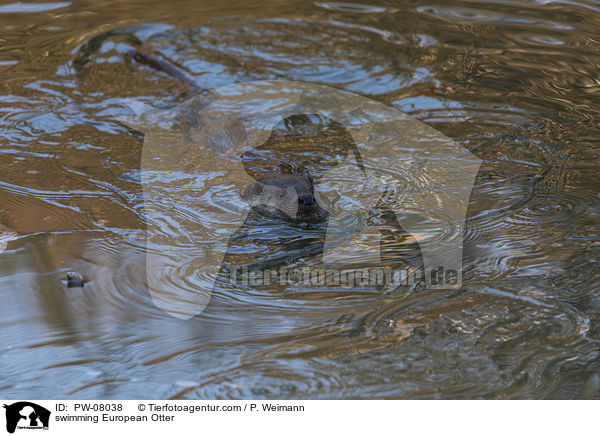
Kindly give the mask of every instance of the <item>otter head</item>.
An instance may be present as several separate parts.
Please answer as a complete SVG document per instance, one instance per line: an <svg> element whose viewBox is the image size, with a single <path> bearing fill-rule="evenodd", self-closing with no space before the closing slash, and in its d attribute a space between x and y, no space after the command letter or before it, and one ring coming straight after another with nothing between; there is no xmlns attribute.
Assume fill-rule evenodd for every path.
<svg viewBox="0 0 600 436"><path fill-rule="evenodd" d="M289 174L267 173L258 180L245 187L242 191L242 196L255 210L264 215L275 215L285 219L302 221L325 220L329 214L322 206L319 198L314 189L314 182L311 176Z"/></svg>

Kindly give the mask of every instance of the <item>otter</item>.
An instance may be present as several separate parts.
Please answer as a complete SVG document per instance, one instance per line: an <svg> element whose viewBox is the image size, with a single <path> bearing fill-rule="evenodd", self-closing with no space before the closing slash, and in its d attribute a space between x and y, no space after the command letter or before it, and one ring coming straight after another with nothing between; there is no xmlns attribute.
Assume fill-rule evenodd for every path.
<svg viewBox="0 0 600 436"><path fill-rule="evenodd" d="M320 256L323 252L328 220L330 213L325 209L323 201L315 190L313 178L309 175L285 173L267 172L241 189L241 196L251 207L252 211L237 231L230 236L228 247L220 272L221 279L226 281L231 279L231 272L236 269L260 270L277 268L303 258ZM242 248L249 240L253 246L263 248L249 257Z"/></svg>
<svg viewBox="0 0 600 436"><path fill-rule="evenodd" d="M315 191L313 178L309 175L282 174L273 172L268 172L257 181L251 183L242 189L241 195L255 211L266 216L273 216L292 221L325 221L330 214L323 206L322 201Z"/></svg>
<svg viewBox="0 0 600 436"><path fill-rule="evenodd" d="M250 270L251 266L272 267L298 259L317 256L323 254L330 214L315 189L315 179L326 178L327 171L354 157L357 167L366 177L366 171L357 145L345 127L323 115L307 113L288 116L272 127L270 137L259 146L254 146L239 156L246 172L252 180L239 191L241 198L247 202L255 213L248 215L241 228L230 236L227 252L231 260L221 266L246 264ZM123 44L114 44L106 50L118 50L125 60L139 66L144 66L185 86L187 93L200 95L193 105L185 106L181 114L182 126L192 144L199 129L196 124L194 116L202 110L205 96L210 101L211 95L206 88L200 85L200 80L183 67L160 54L143 48L135 36L128 34ZM382 228L381 237L388 240L384 247L384 241L380 240L380 250L385 252L381 260L394 263L400 255L406 254L408 244L403 242L412 240L400 226L393 213L375 208L372 215L382 218L373 224ZM73 63L76 68L82 68L95 52L102 52L103 40L116 34L107 33L92 39L79 50L84 57ZM233 135L230 141L219 143L218 139L199 143L223 153L237 137ZM270 218L280 218L293 224L275 222ZM242 246L246 242L254 244L250 251ZM404 243L391 246L390 242L399 240ZM422 261L420 252L414 256Z"/></svg>

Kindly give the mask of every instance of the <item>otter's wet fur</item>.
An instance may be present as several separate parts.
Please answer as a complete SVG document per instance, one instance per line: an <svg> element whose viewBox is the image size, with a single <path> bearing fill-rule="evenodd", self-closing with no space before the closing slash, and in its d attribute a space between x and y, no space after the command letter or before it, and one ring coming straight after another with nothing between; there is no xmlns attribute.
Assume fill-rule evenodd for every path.
<svg viewBox="0 0 600 436"><path fill-rule="evenodd" d="M321 199L315 191L313 177L305 175L283 174L272 172L265 174L256 181L251 183L242 189L241 195L252 207L256 211L262 215L278 217L290 221L312 221L316 222L328 220L329 214L323 206Z"/></svg>

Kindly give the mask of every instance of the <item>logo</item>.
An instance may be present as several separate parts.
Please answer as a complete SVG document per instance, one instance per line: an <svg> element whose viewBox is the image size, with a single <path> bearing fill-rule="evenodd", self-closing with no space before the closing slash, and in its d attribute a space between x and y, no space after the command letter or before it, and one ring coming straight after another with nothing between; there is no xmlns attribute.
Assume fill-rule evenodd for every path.
<svg viewBox="0 0 600 436"><path fill-rule="evenodd" d="M14 433L16 429L48 429L50 416L51 412L43 407L31 402L26 402L25 401L2 406L6 409L6 428L9 433Z"/></svg>
<svg viewBox="0 0 600 436"><path fill-rule="evenodd" d="M148 221L146 267L149 292L156 306L177 318L186 319L201 313L208 303L228 247L229 237L241 228L251 209L258 201L293 216L298 213L293 190L270 186L252 197L253 202L247 202L242 193L256 182L244 166L242 156L255 151L270 140L275 127L296 117L317 114L345 128L355 148L335 156L336 164L321 173L315 190L341 200L329 202L326 208L328 219L322 259L327 268L341 270L357 268L360 263L377 264L380 260L380 237L368 223L367 215L383 201L399 225L418 242L423 262L423 279L427 287L439 289L459 288L462 283L462 237L468 202L481 160L440 132L394 108L351 92L311 83L274 80L238 83L211 90L168 110L159 110L134 101L127 101L135 115L121 120L145 135L141 161L141 173L145 213Z"/></svg>

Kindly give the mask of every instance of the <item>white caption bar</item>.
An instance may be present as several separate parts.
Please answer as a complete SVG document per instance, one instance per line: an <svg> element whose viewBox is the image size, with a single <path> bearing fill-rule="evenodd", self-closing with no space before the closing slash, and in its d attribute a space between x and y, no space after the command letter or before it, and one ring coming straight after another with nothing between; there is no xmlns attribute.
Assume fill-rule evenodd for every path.
<svg viewBox="0 0 600 436"><path fill-rule="evenodd" d="M555 401L551 402L493 401L267 401L258 400L238 401L136 401L90 401L0 400L4 407L0 420L0 434L31 435L78 435L163 434L245 434L276 435L358 434L362 435L415 434L506 435L507 433L556 435L573 434L586 434L596 429L595 414L598 404L594 401L581 402Z"/></svg>

